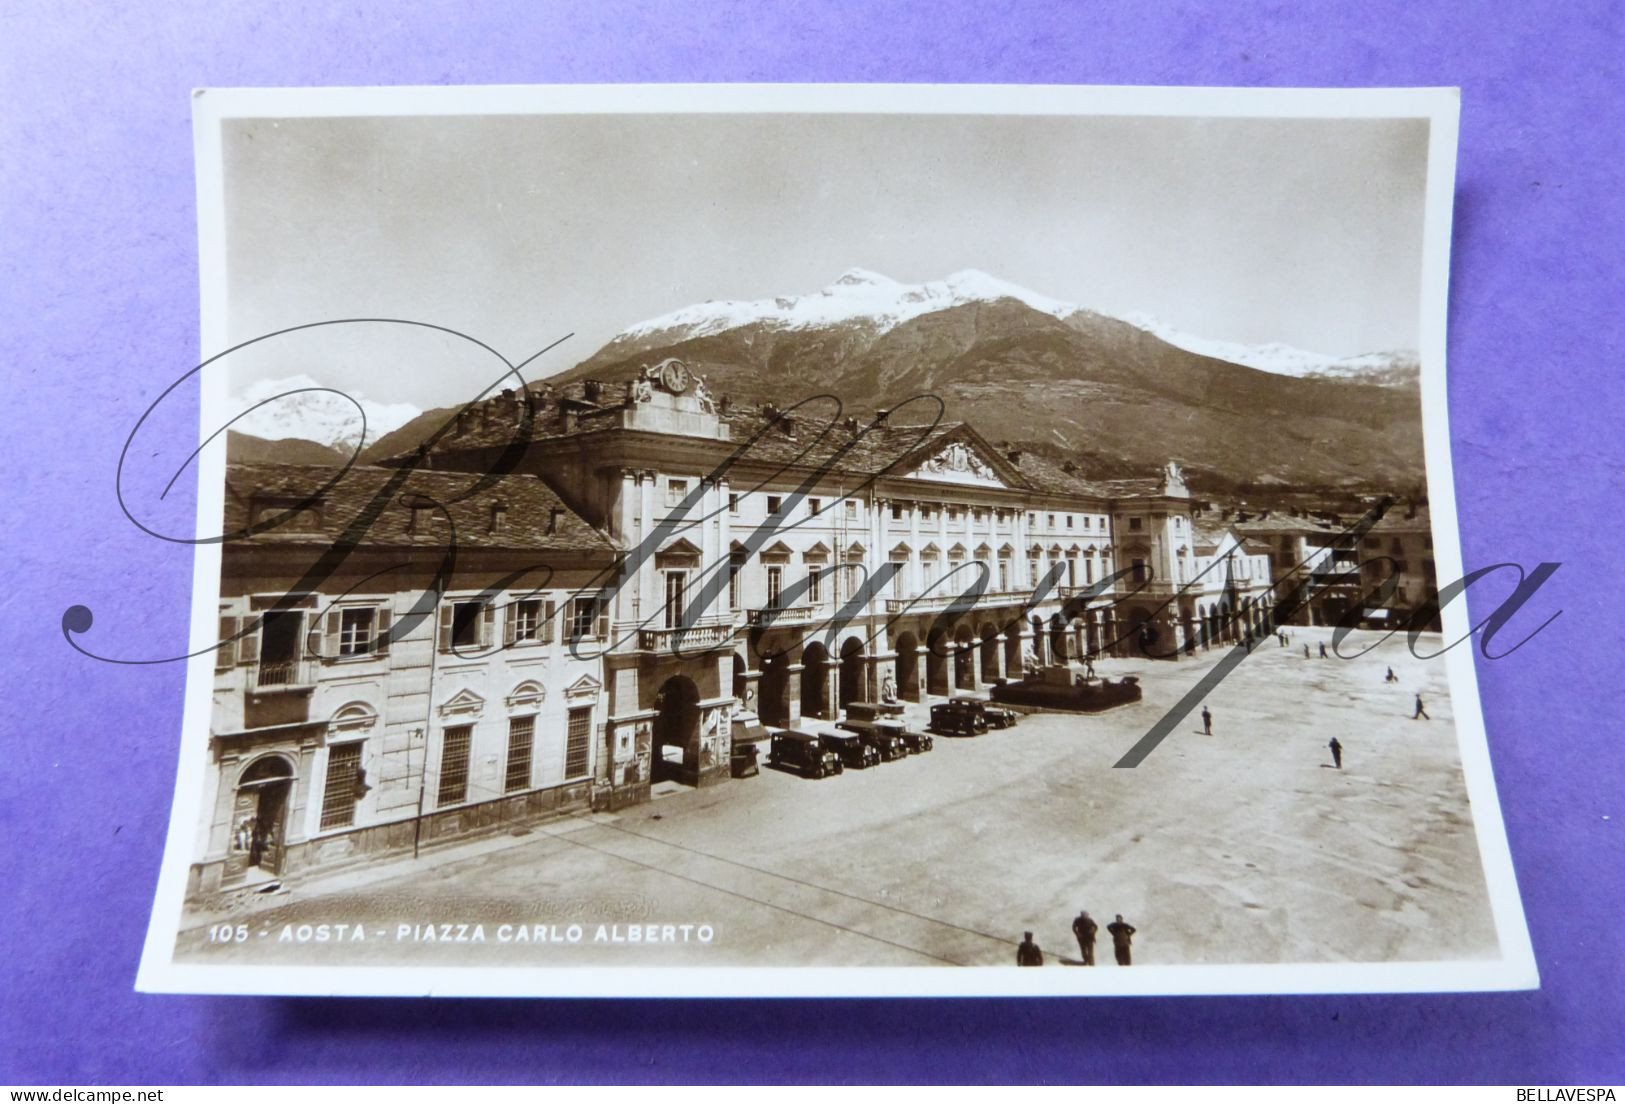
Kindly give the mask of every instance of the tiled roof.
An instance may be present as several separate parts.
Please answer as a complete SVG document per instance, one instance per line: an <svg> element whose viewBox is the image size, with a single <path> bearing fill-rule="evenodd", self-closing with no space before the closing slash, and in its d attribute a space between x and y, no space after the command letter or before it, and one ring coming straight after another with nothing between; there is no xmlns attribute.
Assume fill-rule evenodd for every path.
<svg viewBox="0 0 1625 1104"><path fill-rule="evenodd" d="M481 475L419 470L408 473L360 541L367 546L430 547L445 545L449 533L445 516L449 513L459 547L615 553L612 539L583 520L536 476L504 475L477 489ZM258 545L325 545L335 540L400 472L394 468L358 466L349 470L319 501L317 507L275 527L228 544L226 550ZM225 509L226 532L235 532L266 515L280 513L312 495L342 470L334 467L260 463L227 465ZM415 526L413 502L444 504L445 509L419 510Z"/></svg>

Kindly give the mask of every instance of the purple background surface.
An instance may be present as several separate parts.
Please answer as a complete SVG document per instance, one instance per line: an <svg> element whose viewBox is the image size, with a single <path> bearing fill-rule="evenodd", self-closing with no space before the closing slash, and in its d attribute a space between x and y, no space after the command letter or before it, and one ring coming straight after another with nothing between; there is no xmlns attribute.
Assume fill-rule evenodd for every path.
<svg viewBox="0 0 1625 1104"><path fill-rule="evenodd" d="M1427 6L1399 0L1353 5L914 3L904 5L529 3L59 5L25 0L0 12L4 112L0 112L0 350L9 387L0 444L9 581L1 624L7 717L0 724L0 1082L523 1081L833 1080L1080 1081L1419 1081L1566 1082L1625 1079L1625 986L1619 926L1625 903L1618 540L1625 466L1617 363L1625 340L1618 258L1625 247L1625 10L1616 4ZM1297 86L1461 85L1463 106L1450 324L1450 410L1465 563L1564 561L1534 605L1564 614L1526 649L1478 667L1492 755L1543 980L1539 992L1471 996L897 1002L453 1002L144 996L131 989L160 858L176 763L183 675L179 666L117 667L81 659L60 638L61 611L82 602L99 615L89 640L113 654L168 654L185 648L191 566L188 550L143 536L120 516L111 483L119 448L140 411L195 361L198 305L189 90L197 86L645 81L1021 82Z"/></svg>

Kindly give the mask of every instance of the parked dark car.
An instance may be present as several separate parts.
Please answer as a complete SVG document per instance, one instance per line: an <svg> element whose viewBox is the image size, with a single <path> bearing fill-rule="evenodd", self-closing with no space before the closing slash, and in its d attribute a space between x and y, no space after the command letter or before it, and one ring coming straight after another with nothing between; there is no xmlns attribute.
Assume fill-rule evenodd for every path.
<svg viewBox="0 0 1625 1104"><path fill-rule="evenodd" d="M1019 682L999 684L991 691L996 700L1022 705L1078 712L1094 712L1142 700L1143 693L1135 676L1126 676L1119 679L1090 679L1080 669L1054 665L1033 673Z"/></svg>
<svg viewBox="0 0 1625 1104"><path fill-rule="evenodd" d="M992 705L980 698L968 697L956 697L951 699L952 703L961 704L968 708L979 710L986 720L989 728L1003 729L1013 727L1020 716L1013 710L1003 708L997 705Z"/></svg>
<svg viewBox="0 0 1625 1104"><path fill-rule="evenodd" d="M850 702L845 707L847 719L853 721L875 721L888 718L901 720L905 713L905 705L900 702Z"/></svg>
<svg viewBox="0 0 1625 1104"><path fill-rule="evenodd" d="M754 742L737 742L732 744L730 755L730 772L732 778L741 778L759 775L760 771L758 762L759 750L758 744Z"/></svg>
<svg viewBox="0 0 1625 1104"><path fill-rule="evenodd" d="M877 728L895 733L902 741L910 754L915 754L931 751L935 745L931 734L908 729L900 719L884 719L874 722Z"/></svg>
<svg viewBox="0 0 1625 1104"><path fill-rule="evenodd" d="M906 757L909 750L901 735L895 730L874 722L849 720L838 723L837 728L857 735L869 746L875 749L882 761L894 761Z"/></svg>
<svg viewBox="0 0 1625 1104"><path fill-rule="evenodd" d="M951 701L932 706L930 727L933 732L949 735L976 736L985 733L988 728L987 718L980 709L971 707L961 701Z"/></svg>
<svg viewBox="0 0 1625 1104"><path fill-rule="evenodd" d="M843 766L858 769L865 769L879 764L881 760L878 751L860 736L849 732L827 731L819 734L826 747L833 751L838 755Z"/></svg>
<svg viewBox="0 0 1625 1104"><path fill-rule="evenodd" d="M787 730L772 735L768 762L771 766L797 771L805 777L821 779L831 774L841 774L844 768L841 760L834 750L826 746L822 737L818 734Z"/></svg>

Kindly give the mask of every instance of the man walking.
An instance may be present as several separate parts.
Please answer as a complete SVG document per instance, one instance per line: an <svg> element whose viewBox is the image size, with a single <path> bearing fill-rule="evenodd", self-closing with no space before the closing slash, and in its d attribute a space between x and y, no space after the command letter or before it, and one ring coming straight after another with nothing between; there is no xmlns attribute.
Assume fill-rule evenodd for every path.
<svg viewBox="0 0 1625 1104"><path fill-rule="evenodd" d="M1303 645L1303 649L1305 658L1311 658L1311 654L1309 646L1307 642Z"/></svg>
<svg viewBox="0 0 1625 1104"><path fill-rule="evenodd" d="M1083 966L1095 966L1094 950L1098 925L1084 909L1073 922L1072 929L1077 939Z"/></svg>
<svg viewBox="0 0 1625 1104"><path fill-rule="evenodd" d="M1204 727L1204 734L1212 736L1212 717L1208 708L1204 706L1201 713L1202 720Z"/></svg>
<svg viewBox="0 0 1625 1104"><path fill-rule="evenodd" d="M1412 719L1431 719L1424 707L1423 699L1419 692L1415 695L1415 710Z"/></svg>
<svg viewBox="0 0 1625 1104"><path fill-rule="evenodd" d="M1131 940L1137 929L1125 922L1121 914L1116 914L1115 921L1107 926L1107 930L1112 936L1116 961L1119 966L1131 966Z"/></svg>
<svg viewBox="0 0 1625 1104"><path fill-rule="evenodd" d="M1321 642L1319 645L1319 658L1327 658L1327 652L1325 643Z"/></svg>
<svg viewBox="0 0 1625 1104"><path fill-rule="evenodd" d="M1024 941L1018 946L1017 957L1017 966L1043 966L1043 956L1041 950L1033 940L1033 933L1027 930L1024 934Z"/></svg>
<svg viewBox="0 0 1625 1104"><path fill-rule="evenodd" d="M1334 768L1341 770L1342 746L1335 736L1330 740L1329 745L1334 762Z"/></svg>

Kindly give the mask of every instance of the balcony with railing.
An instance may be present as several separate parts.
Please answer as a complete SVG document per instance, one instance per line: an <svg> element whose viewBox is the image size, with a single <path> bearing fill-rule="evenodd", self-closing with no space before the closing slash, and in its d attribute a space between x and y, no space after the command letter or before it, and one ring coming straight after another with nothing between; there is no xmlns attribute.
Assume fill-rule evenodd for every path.
<svg viewBox="0 0 1625 1104"><path fill-rule="evenodd" d="M735 627L732 616L712 616L692 621L685 625L662 627L641 627L637 633L638 649L647 652L668 651L688 653L727 646L733 638Z"/></svg>
<svg viewBox="0 0 1625 1104"><path fill-rule="evenodd" d="M746 610L746 624L753 628L796 627L811 624L820 617L819 608L809 604L790 606L769 606Z"/></svg>

